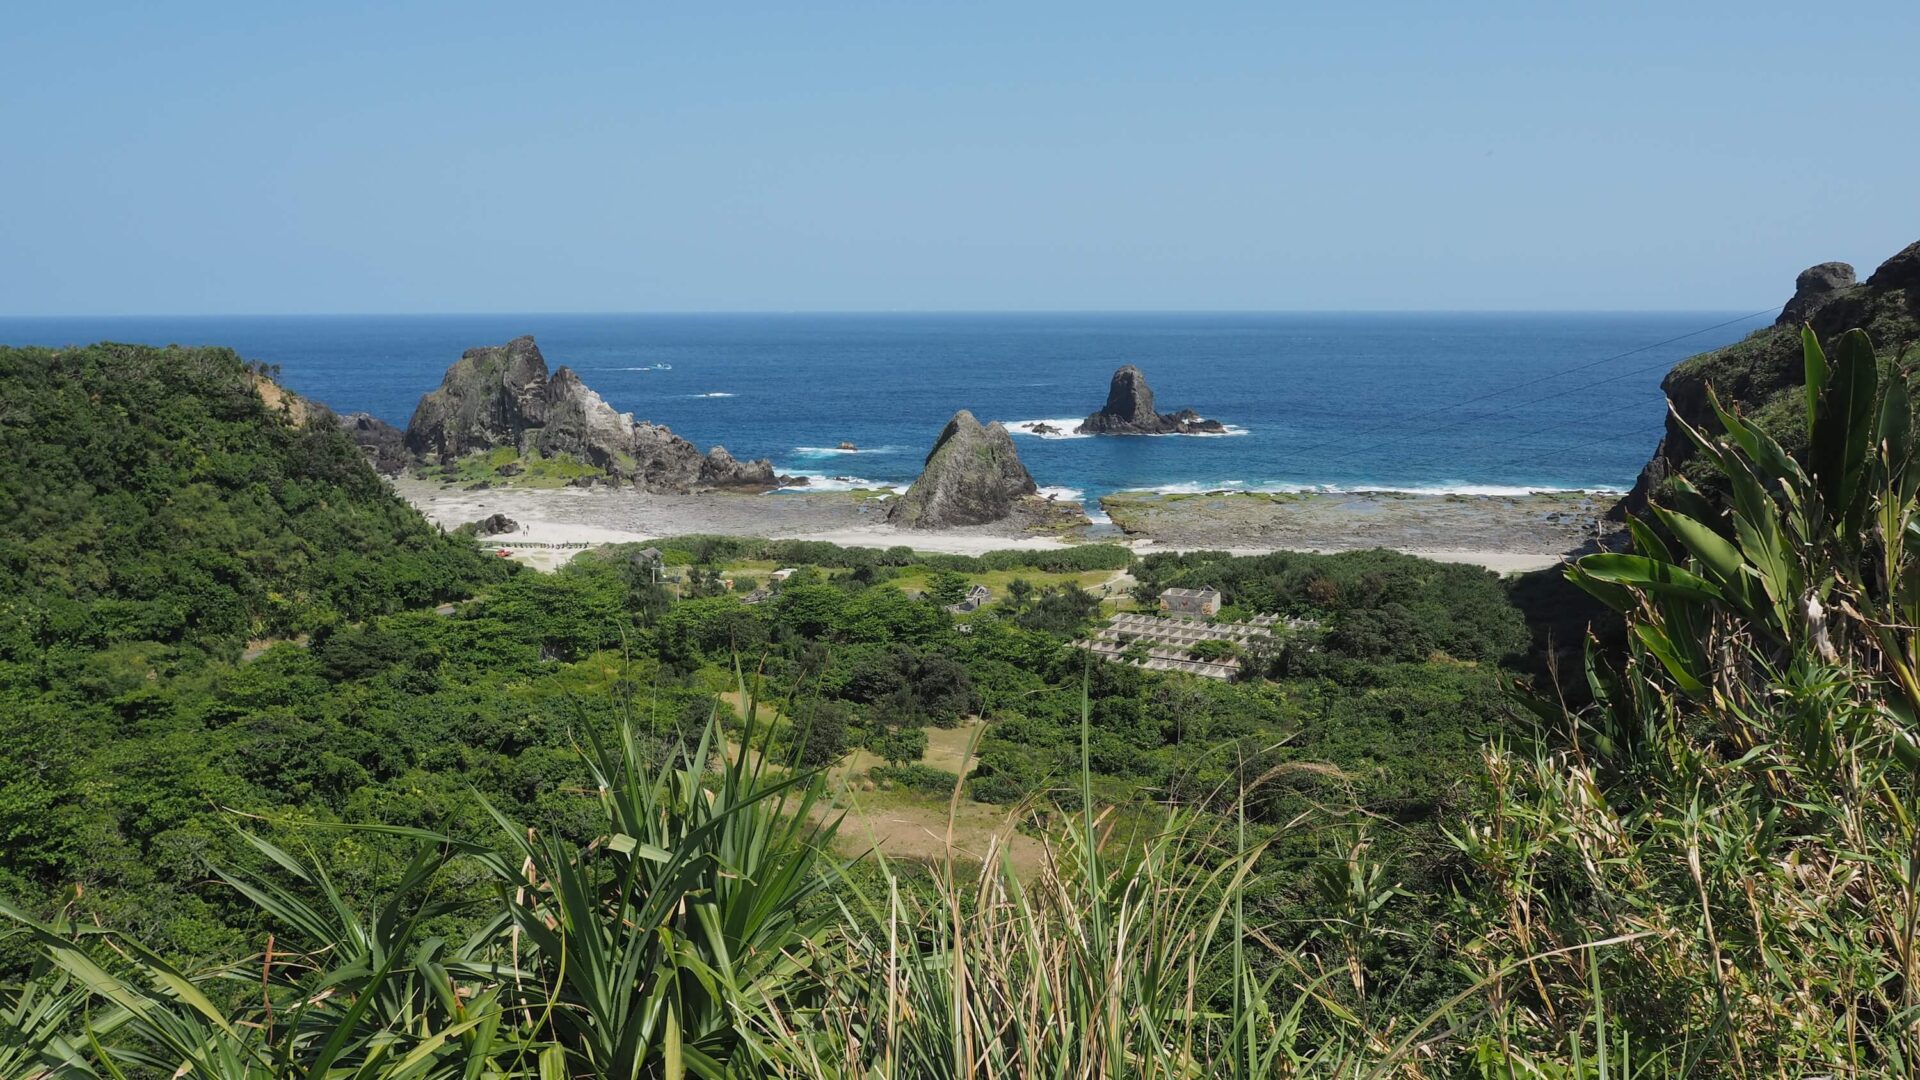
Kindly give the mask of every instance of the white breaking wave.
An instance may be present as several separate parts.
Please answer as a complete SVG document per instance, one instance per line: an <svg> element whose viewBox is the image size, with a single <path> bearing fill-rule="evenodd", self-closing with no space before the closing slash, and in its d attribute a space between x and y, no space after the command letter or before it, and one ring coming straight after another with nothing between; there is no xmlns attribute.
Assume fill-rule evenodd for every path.
<svg viewBox="0 0 1920 1080"><path fill-rule="evenodd" d="M1089 500L1083 490L1061 486L1042 486L1037 489L1037 494L1044 498L1050 498L1057 501L1079 503L1090 522L1097 524L1111 524L1111 519L1100 506L1097 499Z"/></svg>
<svg viewBox="0 0 1920 1080"><path fill-rule="evenodd" d="M690 395L695 398L730 398L736 396L733 392L708 392Z"/></svg>
<svg viewBox="0 0 1920 1080"><path fill-rule="evenodd" d="M848 475L831 476L807 473L790 473L786 475L807 479L807 483L785 486L778 490L802 492L819 491L885 490L897 494L904 494L909 485L905 484L881 482Z"/></svg>
<svg viewBox="0 0 1920 1080"><path fill-rule="evenodd" d="M1083 422L1081 418L1010 421L1003 422L1009 432L1027 435L1045 439L1067 439L1092 438L1092 435L1078 433L1075 429ZM1033 429L1043 425L1054 430L1047 432L1040 432Z"/></svg>
<svg viewBox="0 0 1920 1080"><path fill-rule="evenodd" d="M1084 420L1080 418L1010 421L1003 422L1010 432L1046 439L1076 439L1097 437L1076 430ZM1241 436L1251 434L1248 429L1239 425L1225 424L1222 432L1178 432L1156 433L1147 437L1176 437L1211 438ZM1044 432L1033 430L1043 425L1053 430Z"/></svg>
<svg viewBox="0 0 1920 1080"><path fill-rule="evenodd" d="M900 448L894 446L862 447L857 448L800 446L795 448L795 453L803 457L829 457L862 454L888 454L900 452Z"/></svg>
<svg viewBox="0 0 1920 1080"><path fill-rule="evenodd" d="M1147 437L1175 437L1212 438L1242 436L1250 434L1249 429L1233 424L1223 424L1223 432L1177 432L1155 433Z"/></svg>
<svg viewBox="0 0 1920 1080"><path fill-rule="evenodd" d="M1416 485L1360 482L1318 485L1280 482L1271 482L1250 485L1243 480L1224 480L1216 482L1182 482L1135 489L1161 494L1206 494L1216 492L1244 492L1274 494L1356 494L1369 493L1435 496L1454 495L1496 497L1519 497L1544 494L1588 494L1600 496L1617 496L1625 494L1624 490L1610 486L1497 485L1464 483L1443 483Z"/></svg>

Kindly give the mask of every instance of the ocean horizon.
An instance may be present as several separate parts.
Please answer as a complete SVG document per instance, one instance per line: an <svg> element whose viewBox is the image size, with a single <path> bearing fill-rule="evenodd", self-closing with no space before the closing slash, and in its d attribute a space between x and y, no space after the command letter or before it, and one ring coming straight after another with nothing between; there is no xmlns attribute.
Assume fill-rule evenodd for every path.
<svg viewBox="0 0 1920 1080"><path fill-rule="evenodd" d="M0 343L60 346L100 341L229 346L250 360L277 365L287 386L340 412L367 412L400 427L463 350L533 334L552 369L567 365L617 409L669 427L701 447L724 445L738 457L769 458L781 473L809 477L812 489L907 484L944 423L958 408L1009 425L1027 467L1047 492L1090 500L1115 490L1372 490L1492 495L1627 488L1653 450L1664 424L1663 376L1679 359L1736 341L1771 319L1710 310L1648 312L1447 312L403 315L0 317ZM1102 405L1113 369L1130 362L1146 373L1161 412L1188 407L1227 426L1224 436L1076 437L1071 427ZM1031 433L1042 421L1060 432Z"/></svg>

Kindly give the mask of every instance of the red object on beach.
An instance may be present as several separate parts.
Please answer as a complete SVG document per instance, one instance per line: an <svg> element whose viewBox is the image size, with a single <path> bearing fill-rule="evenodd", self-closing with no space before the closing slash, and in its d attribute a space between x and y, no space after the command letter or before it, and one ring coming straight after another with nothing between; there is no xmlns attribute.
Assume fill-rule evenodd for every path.
<svg viewBox="0 0 1920 1080"><path fill-rule="evenodd" d="M512 552L508 549L501 548L503 549L497 549L496 554L498 557L507 558L511 556Z"/></svg>

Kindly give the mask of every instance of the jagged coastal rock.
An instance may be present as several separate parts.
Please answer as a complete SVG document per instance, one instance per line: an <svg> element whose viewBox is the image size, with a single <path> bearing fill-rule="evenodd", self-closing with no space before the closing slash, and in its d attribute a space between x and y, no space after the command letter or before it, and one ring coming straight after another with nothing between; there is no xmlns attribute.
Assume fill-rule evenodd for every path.
<svg viewBox="0 0 1920 1080"><path fill-rule="evenodd" d="M1905 349L1920 339L1920 245L1917 241L1889 259L1864 282L1857 282L1852 267L1845 263L1821 263L1802 272L1796 280L1796 289L1775 324L1727 347L1691 357L1672 369L1661 384L1675 414L1701 431L1719 431L1707 393L1710 386L1725 406L1738 409L1793 449L1804 412L1801 325L1810 326L1824 343L1855 327L1863 328L1883 354ZM1613 510L1612 517L1643 513L1649 500L1692 460L1696 450L1671 414L1665 434L1631 491Z"/></svg>
<svg viewBox="0 0 1920 1080"><path fill-rule="evenodd" d="M1202 418L1190 408L1166 415L1156 411L1153 395L1142 372L1134 365L1124 365L1112 377L1105 406L1087 418L1076 430L1081 434L1132 435L1178 434L1222 434L1225 429L1220 422Z"/></svg>
<svg viewBox="0 0 1920 1080"><path fill-rule="evenodd" d="M888 521L898 526L926 529L989 524L1012 517L1022 499L1036 495L1036 483L1021 462L1007 429L998 422L983 427L967 409L958 411L947 424L926 459L923 470L906 494L897 499L889 512Z"/></svg>
<svg viewBox="0 0 1920 1080"><path fill-rule="evenodd" d="M779 484L769 461L737 461L720 446L704 453L663 426L633 420L631 414L618 413L565 366L551 374L532 337L520 337L505 345L468 350L447 372L440 388L422 397L405 434L405 447L423 459L447 465L472 452L512 446L520 455L568 456L603 471L614 482L630 482L651 492L676 493L723 486L767 490Z"/></svg>
<svg viewBox="0 0 1920 1080"><path fill-rule="evenodd" d="M406 446L404 433L390 424L366 413L335 414L335 422L364 453L375 470L386 475L396 475L404 471L412 460Z"/></svg>
<svg viewBox="0 0 1920 1080"><path fill-rule="evenodd" d="M518 531L520 527L518 522L502 513L494 513L476 523L475 528L475 535L485 537L508 534Z"/></svg>

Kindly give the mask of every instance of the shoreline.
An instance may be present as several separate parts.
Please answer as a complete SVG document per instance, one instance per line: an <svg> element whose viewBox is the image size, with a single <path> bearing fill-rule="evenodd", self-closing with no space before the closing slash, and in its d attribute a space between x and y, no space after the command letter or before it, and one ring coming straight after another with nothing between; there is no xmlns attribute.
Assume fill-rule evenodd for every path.
<svg viewBox="0 0 1920 1080"><path fill-rule="evenodd" d="M1015 523L939 530L902 529L885 523L886 493L873 491L657 494L625 489L502 487L471 490L410 476L388 478L393 490L435 523L450 530L500 512L519 525L513 532L483 539L516 560L543 570L563 565L582 549L681 535L708 534L823 541L849 547L910 547L920 551L976 556L999 549L1050 550L1087 542L1119 543L1139 554L1221 549L1240 556L1289 551L1329 553L1380 547L1438 561L1474 564L1502 574L1545 569L1606 534L1602 517L1616 493L1557 492L1522 495L1417 494L1396 492L1196 493L1119 492L1099 504L1115 522L1065 536L1029 533Z"/></svg>

